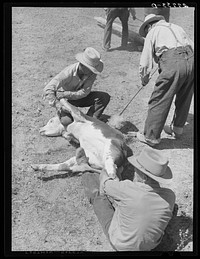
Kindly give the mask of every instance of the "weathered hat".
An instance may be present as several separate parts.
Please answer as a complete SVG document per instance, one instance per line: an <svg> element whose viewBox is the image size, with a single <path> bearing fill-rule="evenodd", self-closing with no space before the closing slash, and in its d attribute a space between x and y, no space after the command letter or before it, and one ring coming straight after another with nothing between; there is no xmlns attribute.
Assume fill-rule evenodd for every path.
<svg viewBox="0 0 200 259"><path fill-rule="evenodd" d="M149 147L145 147L141 152L139 156L136 157L132 156L127 159L131 163L138 169L151 178L161 183L168 183L172 178L172 172L168 165L169 162L167 158L162 155L159 151Z"/></svg>
<svg viewBox="0 0 200 259"><path fill-rule="evenodd" d="M165 20L164 16L160 15L150 14L146 16L144 21L139 30L139 34L143 37L146 37L147 33L145 31L145 27L150 23L154 21Z"/></svg>
<svg viewBox="0 0 200 259"><path fill-rule="evenodd" d="M101 59L100 53L98 51L91 47L87 47L84 52L80 53L79 52L76 56L76 59L81 63L90 69L93 73L98 74L100 74L103 70L103 63Z"/></svg>

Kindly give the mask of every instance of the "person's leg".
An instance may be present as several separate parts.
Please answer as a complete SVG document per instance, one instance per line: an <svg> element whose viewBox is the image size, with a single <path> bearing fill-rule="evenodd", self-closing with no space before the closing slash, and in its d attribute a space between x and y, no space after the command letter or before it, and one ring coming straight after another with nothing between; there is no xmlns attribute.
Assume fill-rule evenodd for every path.
<svg viewBox="0 0 200 259"><path fill-rule="evenodd" d="M145 138L151 141L155 142L160 139L160 135L162 131L170 109L174 96L179 90L185 81L186 65L185 66L186 61L177 50L171 50L164 53L159 63L159 75L156 81L154 89L149 101L148 106L149 104L148 114L145 122L144 131Z"/></svg>
<svg viewBox="0 0 200 259"><path fill-rule="evenodd" d="M108 8L107 13L107 18L106 25L104 30L103 47L108 50L111 46L111 42L112 28L113 21L116 19L117 15L118 12L116 8Z"/></svg>
<svg viewBox="0 0 200 259"><path fill-rule="evenodd" d="M101 225L104 232L108 239L109 239L108 230L114 213L114 209L111 203L105 195L100 195L99 190L99 183L100 185L99 178L99 174L93 173L86 173L82 175L82 182L84 186L85 193L90 203L93 205L94 211Z"/></svg>
<svg viewBox="0 0 200 259"><path fill-rule="evenodd" d="M157 80L152 94L148 103L148 112L144 128L144 134L146 139L156 144L157 140L159 144L160 139L160 135L164 126L166 120L174 97L176 88L177 80L172 81L173 75L174 73L171 75L168 74L168 78L167 79L165 71L163 71L159 76ZM178 77L174 77L174 79L176 78Z"/></svg>
<svg viewBox="0 0 200 259"><path fill-rule="evenodd" d="M90 107L87 113L88 116L94 117L99 119L102 114L104 110L107 106L110 100L110 96L108 93L99 91L93 91L87 96L79 100L71 101L67 101L69 102L73 105L77 107Z"/></svg>
<svg viewBox="0 0 200 259"><path fill-rule="evenodd" d="M111 243L108 232L115 210L111 203L108 199L106 195L100 195L96 197L95 197L93 205L94 211L102 227L104 233ZM113 248L114 248L112 244L111 244Z"/></svg>
<svg viewBox="0 0 200 259"><path fill-rule="evenodd" d="M192 57L189 61L188 59L187 68L188 74L187 78L185 82L176 94L175 107L173 126L175 129L178 128L183 128L187 119L190 107L194 89L194 67L193 69L194 62Z"/></svg>
<svg viewBox="0 0 200 259"><path fill-rule="evenodd" d="M93 204L94 200L95 197L99 195L99 189L100 183L99 179L99 175L100 174L87 172L82 175L82 183L84 187L85 194L91 204Z"/></svg>
<svg viewBox="0 0 200 259"><path fill-rule="evenodd" d="M185 70L185 74L180 75L185 81L180 85L176 94L175 105L175 109L173 119L171 123L171 125L165 125L164 130L166 133L171 135L175 134L175 137L180 137L183 132L183 128L187 119L190 107L193 94L194 82L194 62L193 51L189 48L191 47L186 47L186 53L183 53L182 55L184 59Z"/></svg>
<svg viewBox="0 0 200 259"><path fill-rule="evenodd" d="M178 48L175 50L169 50L163 54L159 63L160 65L159 71L161 71L160 75L156 81L155 87L151 97L149 103L148 115L145 123L144 134L147 139L154 140L159 139L167 117L174 95L178 95L178 99L176 99L176 117L177 115L177 107L178 109L178 119L183 116L183 121L180 123L183 123L188 112L190 101L191 103L192 92L190 92L191 86L190 84L186 84L188 77L189 73L193 74L193 62L188 60L187 49L182 48ZM182 97L184 97L186 108L179 102L184 102ZM184 88L189 89L185 94ZM184 117L183 115L180 111L184 112ZM178 121L176 118L176 123ZM190 95L187 97L186 95Z"/></svg>
<svg viewBox="0 0 200 259"><path fill-rule="evenodd" d="M94 99L94 103L90 108L87 113L88 116L90 116L94 117L98 119L100 118L103 112L107 106L110 100L110 95L108 93L99 91L94 91L90 93L90 97L93 101Z"/></svg>
<svg viewBox="0 0 200 259"><path fill-rule="evenodd" d="M124 9L126 10L121 11L119 17L120 20L122 24L122 32L121 45L122 47L126 47L128 43L128 25L129 13L128 9Z"/></svg>

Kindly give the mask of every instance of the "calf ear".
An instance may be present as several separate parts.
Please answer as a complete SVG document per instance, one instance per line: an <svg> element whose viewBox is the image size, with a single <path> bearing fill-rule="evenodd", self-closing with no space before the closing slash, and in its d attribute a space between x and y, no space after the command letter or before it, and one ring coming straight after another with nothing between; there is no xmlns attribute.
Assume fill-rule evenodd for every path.
<svg viewBox="0 0 200 259"><path fill-rule="evenodd" d="M47 132L44 132L44 134L41 134L49 137L53 137L60 136L62 135L62 132L58 131L45 131Z"/></svg>

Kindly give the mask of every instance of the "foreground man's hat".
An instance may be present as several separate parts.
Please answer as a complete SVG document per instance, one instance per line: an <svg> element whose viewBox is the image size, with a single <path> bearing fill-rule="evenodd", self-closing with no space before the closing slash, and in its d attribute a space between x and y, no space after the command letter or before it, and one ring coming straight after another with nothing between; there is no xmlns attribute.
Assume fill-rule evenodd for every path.
<svg viewBox="0 0 200 259"><path fill-rule="evenodd" d="M143 37L146 37L147 33L145 31L145 27L150 23L154 21L165 20L164 16L160 15L150 14L146 16L144 21L139 30L139 34Z"/></svg>
<svg viewBox="0 0 200 259"><path fill-rule="evenodd" d="M168 183L172 178L172 172L168 165L169 162L167 158L161 154L161 152L152 148L148 147L145 147L141 152L139 156L136 157L132 156L128 158L129 162L131 163L138 169L151 178L161 183Z"/></svg>
<svg viewBox="0 0 200 259"><path fill-rule="evenodd" d="M90 69L93 73L98 74L100 74L103 70L103 63L101 59L100 53L98 51L91 47L87 47L84 52L80 53L79 52L76 56L76 59L81 63Z"/></svg>

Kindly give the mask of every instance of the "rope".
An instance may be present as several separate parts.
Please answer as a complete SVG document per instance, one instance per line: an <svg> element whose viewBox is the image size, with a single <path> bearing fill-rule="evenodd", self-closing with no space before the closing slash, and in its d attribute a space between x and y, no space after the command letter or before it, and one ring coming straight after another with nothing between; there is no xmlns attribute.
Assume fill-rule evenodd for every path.
<svg viewBox="0 0 200 259"><path fill-rule="evenodd" d="M127 108L132 101L137 95L144 87L145 86L142 86L131 99L123 109L120 113L119 115L123 115L122 114ZM152 74L151 74L149 78L151 78L155 73L158 69L157 67ZM137 84L136 86L138 86Z"/></svg>

